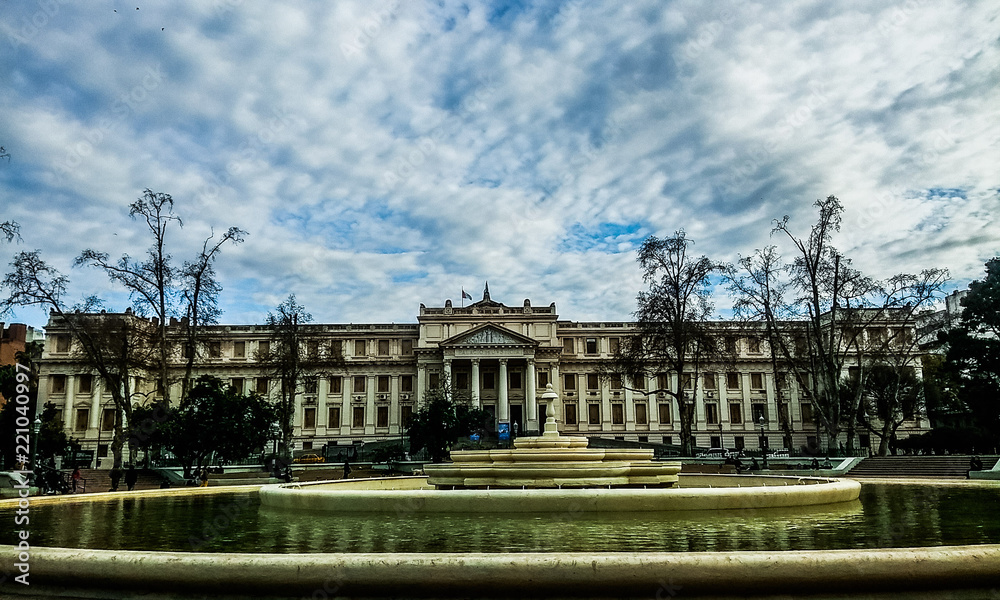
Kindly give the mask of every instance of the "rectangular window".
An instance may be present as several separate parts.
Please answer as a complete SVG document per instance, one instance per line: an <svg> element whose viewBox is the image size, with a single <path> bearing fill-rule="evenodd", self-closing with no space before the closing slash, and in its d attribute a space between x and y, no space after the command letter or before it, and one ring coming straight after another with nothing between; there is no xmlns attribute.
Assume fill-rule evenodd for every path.
<svg viewBox="0 0 1000 600"><path fill-rule="evenodd" d="M563 353L570 354L575 353L575 349L574 338L563 338Z"/></svg>
<svg viewBox="0 0 1000 600"><path fill-rule="evenodd" d="M495 372L482 372L483 384L483 389L488 389L490 390L495 389Z"/></svg>
<svg viewBox="0 0 1000 600"><path fill-rule="evenodd" d="M703 373L703 385L704 389L712 391L716 390L717 383L716 374L711 372Z"/></svg>
<svg viewBox="0 0 1000 600"><path fill-rule="evenodd" d="M378 340L378 356L389 356L390 345L389 340Z"/></svg>
<svg viewBox="0 0 1000 600"><path fill-rule="evenodd" d="M600 425L600 404L588 404L588 420L589 424L594 425Z"/></svg>
<svg viewBox="0 0 1000 600"><path fill-rule="evenodd" d="M318 377L314 376L308 376L304 378L304 393L309 394L316 394L318 390Z"/></svg>
<svg viewBox="0 0 1000 600"><path fill-rule="evenodd" d="M465 390L469 389L469 373L463 372L459 372L455 374L456 380L456 385L457 389Z"/></svg>
<svg viewBox="0 0 1000 600"><path fill-rule="evenodd" d="M613 355L618 353L620 350L620 337L609 337L609 353Z"/></svg>
<svg viewBox="0 0 1000 600"><path fill-rule="evenodd" d="M103 431L110 431L114 429L115 425L115 409L104 409L102 414L101 429Z"/></svg>
<svg viewBox="0 0 1000 600"><path fill-rule="evenodd" d="M734 436L734 446L737 451L741 451L745 449L745 440L744 436Z"/></svg>
<svg viewBox="0 0 1000 600"><path fill-rule="evenodd" d="M92 394L93 376L89 374L78 375L78 389L80 394Z"/></svg>
<svg viewBox="0 0 1000 600"><path fill-rule="evenodd" d="M221 342L215 341L208 343L209 349L209 358L220 358L222 354L221 353Z"/></svg>
<svg viewBox="0 0 1000 600"><path fill-rule="evenodd" d="M737 339L733 336L726 336L724 341L725 349L726 353L731 354L735 354L737 351Z"/></svg>
<svg viewBox="0 0 1000 600"><path fill-rule="evenodd" d="M588 390L595 390L599 389L599 378L597 374L592 373L587 375L587 386Z"/></svg>
<svg viewBox="0 0 1000 600"><path fill-rule="evenodd" d="M729 406L729 419L731 424L742 424L742 408L741 404L737 403L731 403Z"/></svg>
<svg viewBox="0 0 1000 600"><path fill-rule="evenodd" d="M51 375L51 393L56 394L64 394L66 391L66 375L61 374Z"/></svg>
<svg viewBox="0 0 1000 600"><path fill-rule="evenodd" d="M763 418L765 423L769 421L768 417L767 408L766 404L755 403L751 405L751 410L752 414L753 424L757 425L760 423L760 419Z"/></svg>
<svg viewBox="0 0 1000 600"><path fill-rule="evenodd" d="M597 338L586 338L586 354L597 354L598 352Z"/></svg>
<svg viewBox="0 0 1000 600"><path fill-rule="evenodd" d="M401 427L405 428L408 427L412 419L413 409L412 405L401 405Z"/></svg>
<svg viewBox="0 0 1000 600"><path fill-rule="evenodd" d="M400 391L408 393L413 391L413 377L410 375L402 375L400 378Z"/></svg>
<svg viewBox="0 0 1000 600"><path fill-rule="evenodd" d="M658 409L659 415L659 422L662 424L669 424L671 421L671 407L670 403L659 403Z"/></svg>
<svg viewBox="0 0 1000 600"><path fill-rule="evenodd" d="M776 386L781 389L788 389L789 385L787 374L783 372L779 372L776 376Z"/></svg>
<svg viewBox="0 0 1000 600"><path fill-rule="evenodd" d="M230 380L230 385L236 390L239 395L243 395L245 392L245 379L237 377Z"/></svg>
<svg viewBox="0 0 1000 600"><path fill-rule="evenodd" d="M76 409L76 414L75 431L79 432L83 432L87 430L89 426L89 409L85 408Z"/></svg>
<svg viewBox="0 0 1000 600"><path fill-rule="evenodd" d="M331 376L329 380L330 382L330 394L334 394L337 395L342 394L342 380L343 380L341 376Z"/></svg>
<svg viewBox="0 0 1000 600"><path fill-rule="evenodd" d="M657 388L659 389L666 390L670 389L669 382L669 377L667 373L662 373L657 375Z"/></svg>
<svg viewBox="0 0 1000 600"><path fill-rule="evenodd" d="M807 424L811 424L815 422L814 419L813 407L811 403L802 403L800 407L802 418L802 422Z"/></svg>
<svg viewBox="0 0 1000 600"><path fill-rule="evenodd" d="M265 358L269 356L270 352L270 341L259 341L258 344L258 353L260 356Z"/></svg>
<svg viewBox="0 0 1000 600"><path fill-rule="evenodd" d="M616 425L620 425L624 424L624 405L620 403L613 403L611 409L612 407L612 423Z"/></svg>
<svg viewBox="0 0 1000 600"><path fill-rule="evenodd" d="M309 358L314 360L319 357L319 341L308 341L306 345L306 351Z"/></svg>
<svg viewBox="0 0 1000 600"><path fill-rule="evenodd" d="M734 390L740 389L741 377L739 373L733 372L728 372L727 375L727 389Z"/></svg>
<svg viewBox="0 0 1000 600"><path fill-rule="evenodd" d="M366 344L365 340L355 340L354 351L354 356L361 357L366 356Z"/></svg>
<svg viewBox="0 0 1000 600"><path fill-rule="evenodd" d="M633 388L637 390L646 390L646 378L642 375L638 375L633 378Z"/></svg>
<svg viewBox="0 0 1000 600"><path fill-rule="evenodd" d="M509 374L509 385L510 389L522 389L522 373L519 371L511 371Z"/></svg>
<svg viewBox="0 0 1000 600"><path fill-rule="evenodd" d="M316 408L313 407L303 408L303 428L308 429L314 429L316 425Z"/></svg>
<svg viewBox="0 0 1000 600"><path fill-rule="evenodd" d="M750 353L757 354L761 353L761 346L760 339L756 337L747 337L748 352Z"/></svg>
<svg viewBox="0 0 1000 600"><path fill-rule="evenodd" d="M365 424L365 407L361 406L354 406L353 409L352 427L357 428L363 428Z"/></svg>
<svg viewBox="0 0 1000 600"><path fill-rule="evenodd" d="M55 353L65 353L69 352L70 348L71 337L68 335L56 335L55 338Z"/></svg>
<svg viewBox="0 0 1000 600"><path fill-rule="evenodd" d="M383 428L387 428L389 425L389 406L383 405L376 407L376 427Z"/></svg>
<svg viewBox="0 0 1000 600"><path fill-rule="evenodd" d="M574 403L570 404L564 404L565 416L565 423L568 425L578 425L577 409L577 405Z"/></svg>
<svg viewBox="0 0 1000 600"><path fill-rule="evenodd" d="M672 445L672 436L668 435L664 435L666 436L662 436L662 443L666 445Z"/></svg>
<svg viewBox="0 0 1000 600"><path fill-rule="evenodd" d="M536 373L537 387L542 388L546 388L549 382L549 372L546 368L545 370L538 370Z"/></svg>
<svg viewBox="0 0 1000 600"><path fill-rule="evenodd" d="M269 378L265 377L257 377L255 384L255 389L256 393L264 396L268 395L269 391Z"/></svg>
<svg viewBox="0 0 1000 600"><path fill-rule="evenodd" d="M352 393L356 393L358 394L366 392L366 376L353 376L352 387L353 385Z"/></svg>
<svg viewBox="0 0 1000 600"><path fill-rule="evenodd" d="M635 421L636 425L648 425L648 416L647 405L644 401L635 405Z"/></svg>
<svg viewBox="0 0 1000 600"><path fill-rule="evenodd" d="M401 342L401 354L405 356L409 356L413 354L413 339L402 339Z"/></svg>
<svg viewBox="0 0 1000 600"><path fill-rule="evenodd" d="M333 428L339 428L341 425L341 407L337 406L333 407L328 407L328 427Z"/></svg>
<svg viewBox="0 0 1000 600"><path fill-rule="evenodd" d="M245 341L236 341L233 346L234 350L234 358L244 358L246 350L246 345Z"/></svg>
<svg viewBox="0 0 1000 600"><path fill-rule="evenodd" d="M390 389L390 377L386 375L381 375L377 377L377 393L388 393Z"/></svg>
<svg viewBox="0 0 1000 600"><path fill-rule="evenodd" d="M712 425L717 425L719 422L719 416L718 405L714 403L705 404L706 416L706 420L707 424Z"/></svg>
<svg viewBox="0 0 1000 600"><path fill-rule="evenodd" d="M303 441L302 446L303 446L303 450L312 450L313 448L313 442L309 441Z"/></svg>
<svg viewBox="0 0 1000 600"><path fill-rule="evenodd" d="M751 373L751 389L756 390L764 390L764 382L763 373Z"/></svg>
<svg viewBox="0 0 1000 600"><path fill-rule="evenodd" d="M563 386L565 390L576 390L576 375L567 373L568 374L564 374L564 386Z"/></svg>
<svg viewBox="0 0 1000 600"><path fill-rule="evenodd" d="M613 390L620 390L623 388L622 383L622 378L620 374L613 374L610 379L610 388Z"/></svg>
<svg viewBox="0 0 1000 600"><path fill-rule="evenodd" d="M684 373L682 378L683 384L683 389L687 390L691 390L693 386L693 379L692 374L688 373Z"/></svg>

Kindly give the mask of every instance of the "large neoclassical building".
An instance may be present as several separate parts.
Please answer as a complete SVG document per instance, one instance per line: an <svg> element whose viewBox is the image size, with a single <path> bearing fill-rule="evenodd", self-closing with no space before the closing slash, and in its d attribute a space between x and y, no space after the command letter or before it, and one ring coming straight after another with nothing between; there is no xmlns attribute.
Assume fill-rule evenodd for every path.
<svg viewBox="0 0 1000 600"><path fill-rule="evenodd" d="M491 299L487 288L481 300L460 308L447 301L441 307L420 306L416 324L312 324L305 326L309 352L324 346L344 355L337 366L306 376L296 397L293 421L294 451L336 451L336 447L400 437L426 391L448 382L512 430L523 434L538 431L545 412L541 397L550 383L560 398L555 408L560 430L570 434L679 445L681 441L676 401L663 394L637 392L678 386L677 378L658 375L625 386L617 378L599 376L600 367L613 356L622 339L634 331L629 322L580 322L560 320L554 304L535 306L525 299L521 305L509 306ZM764 342L754 336L729 339L737 359L701 374L694 392L694 442L701 447L757 448L763 440L770 448L814 446L819 435L812 408L791 377L775 379ZM40 400L58 405L67 432L100 457L107 456L115 415L110 396L103 391L99 379L80 365L69 333L55 321L49 324L41 371ZM272 330L262 325L218 325L205 329L206 347L196 362L195 375L216 375L242 390L277 396L277 387L254 358L271 343ZM926 418L917 413L899 429L900 438L930 428ZM174 367L179 377L184 361L178 352ZM179 382L171 392L175 402L180 392ZM781 426L782 420L790 424L790 437ZM869 444L862 431L861 446ZM137 382L140 391L149 383Z"/></svg>

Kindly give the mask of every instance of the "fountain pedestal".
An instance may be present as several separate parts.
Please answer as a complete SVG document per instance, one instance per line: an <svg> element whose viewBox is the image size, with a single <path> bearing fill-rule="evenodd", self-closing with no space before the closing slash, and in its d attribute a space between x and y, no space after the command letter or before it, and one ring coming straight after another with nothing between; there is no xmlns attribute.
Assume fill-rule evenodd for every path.
<svg viewBox="0 0 1000 600"><path fill-rule="evenodd" d="M589 449L587 437L561 435L558 431L553 402L548 401L545 426L542 436L515 439L513 449L458 451L451 452L452 464L426 465L424 471L428 478L427 483L439 489L521 488L529 489L564 488L670 487L676 483L681 466L679 461L653 462L653 450L639 449ZM542 399L556 399L550 383Z"/></svg>

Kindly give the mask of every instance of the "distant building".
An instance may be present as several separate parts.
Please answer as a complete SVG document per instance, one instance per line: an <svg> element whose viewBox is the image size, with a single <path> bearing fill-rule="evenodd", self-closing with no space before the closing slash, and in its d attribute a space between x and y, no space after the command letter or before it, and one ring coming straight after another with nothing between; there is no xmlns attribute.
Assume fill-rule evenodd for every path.
<svg viewBox="0 0 1000 600"><path fill-rule="evenodd" d="M599 376L600 365L607 363L624 339L636 331L630 322L582 322L559 320L555 304L508 306L491 299L487 287L482 300L460 308L449 300L440 307L420 306L415 324L312 324L303 326L309 349L332 348L343 356L342 364L330 371L307 374L296 397L293 421L294 450L298 452L343 447L401 436L426 391L448 381L494 417L495 423L507 423L523 435L539 431L546 411L541 398L548 384L560 395L557 416L561 432L630 441L680 445L680 425L676 402L663 393L647 395L635 390L677 389L677 377L654 373L647 380L628 382ZM694 398L694 442L701 447L758 448L761 437L760 419L764 418L763 439L769 448L815 446L820 436L811 405L792 377L774 376L765 341L751 335L725 340L735 353L734 360L702 371ZM115 411L97 376L85 369L73 353L70 333L54 319L50 322L41 371L40 397L60 407L67 432L102 457L107 456ZM255 391L277 398L278 388L253 358L271 343L271 329L261 325L220 325L204 328L205 350L196 362L194 376L215 375L245 392ZM928 422L917 413L898 430L899 437L928 430ZM136 382L145 399L157 396L149 380ZM178 380L185 362L178 350L172 369ZM181 392L179 382L170 389L175 402ZM719 323L720 334L733 331L731 324ZM884 337L887 328L878 327L869 334ZM170 329L178 332L184 323L171 320ZM787 421L791 434L784 433L782 423ZM861 446L870 443L861 431ZM685 376L683 385L691 387L691 378Z"/></svg>
<svg viewBox="0 0 1000 600"><path fill-rule="evenodd" d="M40 338L32 327L19 323L12 323L8 325L0 322L0 330L2 330L2 337L0 337L0 365L9 365L15 363L15 355L19 352L23 352L26 348L28 343Z"/></svg>

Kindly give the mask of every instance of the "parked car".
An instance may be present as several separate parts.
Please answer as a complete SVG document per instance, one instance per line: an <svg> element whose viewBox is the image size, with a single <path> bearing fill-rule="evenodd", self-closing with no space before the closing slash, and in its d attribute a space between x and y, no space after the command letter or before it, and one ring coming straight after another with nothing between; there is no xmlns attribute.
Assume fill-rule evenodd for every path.
<svg viewBox="0 0 1000 600"><path fill-rule="evenodd" d="M7 498L18 497L20 494L20 490L15 488L14 485L21 486L28 484L28 477L22 473L7 471L0 471L0 498ZM39 495L39 488L33 485L28 488L28 495Z"/></svg>
<svg viewBox="0 0 1000 600"><path fill-rule="evenodd" d="M315 454L309 453L311 454L304 454L293 460L294 463L304 464L313 463L320 463L325 462L324 458Z"/></svg>

